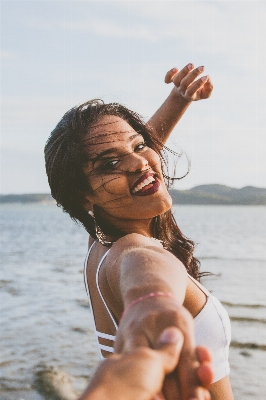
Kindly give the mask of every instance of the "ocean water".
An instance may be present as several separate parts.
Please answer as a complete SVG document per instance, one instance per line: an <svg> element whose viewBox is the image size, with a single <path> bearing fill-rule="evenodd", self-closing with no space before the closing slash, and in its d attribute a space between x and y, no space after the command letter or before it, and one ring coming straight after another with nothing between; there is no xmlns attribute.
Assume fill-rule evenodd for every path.
<svg viewBox="0 0 266 400"><path fill-rule="evenodd" d="M46 378L68 387L68 394L81 391L86 385L98 361L98 352L91 318L84 287L82 271L88 240L86 232L54 205L42 204L21 205L20 204L0 205L1 239L1 355L0 400L35 400L52 399L54 394L44 394L42 383ZM240 206L175 206L174 211L179 225L185 234L197 242L196 254L201 260L202 270L216 274L205 279L204 283L224 304L228 311L232 322L232 343L230 352L231 380L236 400L260 400L266 397L266 211L266 207ZM57 398L68 398L59 393Z"/></svg>

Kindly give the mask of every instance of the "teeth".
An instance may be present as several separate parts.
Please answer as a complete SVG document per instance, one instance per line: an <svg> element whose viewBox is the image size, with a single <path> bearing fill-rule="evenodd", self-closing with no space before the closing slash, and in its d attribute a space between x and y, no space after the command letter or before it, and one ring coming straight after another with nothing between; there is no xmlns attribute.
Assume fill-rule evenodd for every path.
<svg viewBox="0 0 266 400"><path fill-rule="evenodd" d="M142 182L134 188L132 192L135 193L137 192L147 185L155 181L154 177L152 176L150 176L147 178Z"/></svg>

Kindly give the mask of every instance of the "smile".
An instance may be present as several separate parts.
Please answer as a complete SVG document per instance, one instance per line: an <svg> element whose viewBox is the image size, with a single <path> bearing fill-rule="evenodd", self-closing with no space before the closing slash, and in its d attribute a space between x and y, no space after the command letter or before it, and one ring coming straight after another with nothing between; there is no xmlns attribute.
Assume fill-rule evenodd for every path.
<svg viewBox="0 0 266 400"><path fill-rule="evenodd" d="M133 186L131 190L132 195L143 196L150 195L158 191L160 186L160 182L159 181L153 172L149 172L151 173L147 173L138 179Z"/></svg>

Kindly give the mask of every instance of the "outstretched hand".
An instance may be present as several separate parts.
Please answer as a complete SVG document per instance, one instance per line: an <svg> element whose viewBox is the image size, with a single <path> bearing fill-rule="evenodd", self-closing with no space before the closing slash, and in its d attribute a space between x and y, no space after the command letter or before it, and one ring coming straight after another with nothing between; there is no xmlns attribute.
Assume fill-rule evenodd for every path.
<svg viewBox="0 0 266 400"><path fill-rule="evenodd" d="M157 302L156 307L151 306L152 300L148 300L151 307L151 312L140 317L140 309L144 304L136 304L130 313L126 313L125 317L121 320L116 337L115 347L115 351L119 353L130 353L134 350L140 347L150 347L153 349L157 349L158 340L163 330L172 325L179 328L183 336L183 343L177 368L171 374L166 377L163 388L161 397L155 399L174 400L210 400L210 394L206 388L212 381L213 377L210 365L210 357L207 349L203 348L195 348L194 343L194 338L193 319L189 312L183 307L179 307L175 304L171 304L171 300L165 299L168 303L168 309L160 309L161 305ZM135 312L139 315L137 320ZM149 306L146 303L145 307Z"/></svg>
<svg viewBox="0 0 266 400"><path fill-rule="evenodd" d="M165 79L165 84L174 83L176 92L182 97L189 102L196 101L209 98L212 94L213 86L211 79L208 75L202 77L198 79L196 79L204 70L203 66L194 69L194 65L190 63L186 66L180 71L176 68L174 68L167 72Z"/></svg>
<svg viewBox="0 0 266 400"><path fill-rule="evenodd" d="M151 400L182 399L176 396L176 392L171 391L167 393L162 393L162 388L165 377L174 371L179 361L181 351L183 343L183 336L180 330L174 327L168 327L162 333L153 350L147 347L140 347L124 354L115 354L109 357L100 365L92 378L89 387L78 400ZM200 400L210 400L209 393L206 388L211 383L212 377L212 369L210 365L210 356L207 349L198 347L197 350L198 367L197 372L198 379L201 383L202 389Z"/></svg>

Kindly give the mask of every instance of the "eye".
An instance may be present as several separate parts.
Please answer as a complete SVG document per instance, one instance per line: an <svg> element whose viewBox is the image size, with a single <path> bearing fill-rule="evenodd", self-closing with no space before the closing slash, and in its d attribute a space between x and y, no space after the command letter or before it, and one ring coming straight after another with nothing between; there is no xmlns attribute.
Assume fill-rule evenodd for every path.
<svg viewBox="0 0 266 400"><path fill-rule="evenodd" d="M145 149L147 146L148 145L144 142L137 144L135 148L135 151L139 151Z"/></svg>
<svg viewBox="0 0 266 400"><path fill-rule="evenodd" d="M116 159L112 159L110 160L109 160L103 163L99 168L100 170L104 171L108 171L114 169L120 161L121 160Z"/></svg>

